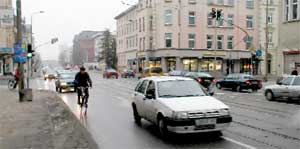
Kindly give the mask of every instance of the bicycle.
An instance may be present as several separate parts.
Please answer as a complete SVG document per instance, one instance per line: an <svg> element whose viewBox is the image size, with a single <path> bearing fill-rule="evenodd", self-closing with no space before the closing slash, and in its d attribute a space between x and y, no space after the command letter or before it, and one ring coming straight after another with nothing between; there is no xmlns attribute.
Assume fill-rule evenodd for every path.
<svg viewBox="0 0 300 149"><path fill-rule="evenodd" d="M77 87L78 91L82 92L81 93L80 100L81 98L80 107L80 108L84 108L82 107L85 106L87 110L88 105L87 104L88 98L86 94L85 90L89 88L90 87Z"/></svg>
<svg viewBox="0 0 300 149"><path fill-rule="evenodd" d="M10 79L8 82L8 89L10 90L14 90L15 88L15 86L17 82L15 79Z"/></svg>

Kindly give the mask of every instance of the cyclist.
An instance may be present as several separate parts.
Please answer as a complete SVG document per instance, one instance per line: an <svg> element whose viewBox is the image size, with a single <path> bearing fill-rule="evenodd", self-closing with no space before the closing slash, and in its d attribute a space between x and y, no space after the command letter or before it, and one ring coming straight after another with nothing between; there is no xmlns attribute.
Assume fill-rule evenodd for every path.
<svg viewBox="0 0 300 149"><path fill-rule="evenodd" d="M84 90L85 96L86 94L86 98L84 102L85 103L80 102L80 98L82 94L81 90L77 89L78 99L78 104L82 106L84 104L87 109L87 105L89 96L89 87L92 87L92 82L88 73L87 73L85 68L83 67L81 67L80 70L80 72L76 74L75 79L75 88L82 87L86 88Z"/></svg>

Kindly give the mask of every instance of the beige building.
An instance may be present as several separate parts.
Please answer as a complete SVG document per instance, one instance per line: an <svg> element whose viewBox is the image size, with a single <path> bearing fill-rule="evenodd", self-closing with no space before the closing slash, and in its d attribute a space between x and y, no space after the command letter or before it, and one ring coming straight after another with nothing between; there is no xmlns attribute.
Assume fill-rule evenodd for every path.
<svg viewBox="0 0 300 149"><path fill-rule="evenodd" d="M293 69L297 68L299 73L300 71L300 0L281 0L280 3L280 7L279 32L279 44L278 65L280 66L279 73L280 74L285 73L290 74Z"/></svg>
<svg viewBox="0 0 300 149"><path fill-rule="evenodd" d="M12 5L12 0L0 0L0 76L9 74L9 73L13 72L13 58L12 60L13 52L13 48L15 36L14 17L14 13Z"/></svg>
<svg viewBox="0 0 300 149"><path fill-rule="evenodd" d="M133 6L116 17L117 23L117 50L119 63L119 67L123 68L128 67L135 69L151 66L161 66L165 72L172 70L199 71L201 70L208 71L212 71L216 61L216 70L226 72L227 67L232 72L250 72L254 68L258 72L259 67L251 65L252 57L250 49L253 51L259 47L259 24L256 15L259 9L259 5L258 1L250 0L189 0L140 0L138 4ZM222 9L224 21L215 22L210 16L211 8Z"/></svg>
<svg viewBox="0 0 300 149"><path fill-rule="evenodd" d="M257 16L259 21L259 46L258 50L259 50L263 51L261 56L258 56L259 59L261 59L260 68L260 70L259 68L261 74L265 74L266 72L269 74L277 75L280 68L277 62L277 58L279 53L278 51L279 27L279 4L281 0L268 0L269 4L267 6L267 0L260 0L259 3L259 8L260 10ZM266 27L268 30L268 59L266 62L265 59L266 38ZM268 64L267 70L266 67L265 62L269 63ZM268 12L268 18L267 16L266 18L267 14ZM268 11L267 13L267 9L268 7Z"/></svg>

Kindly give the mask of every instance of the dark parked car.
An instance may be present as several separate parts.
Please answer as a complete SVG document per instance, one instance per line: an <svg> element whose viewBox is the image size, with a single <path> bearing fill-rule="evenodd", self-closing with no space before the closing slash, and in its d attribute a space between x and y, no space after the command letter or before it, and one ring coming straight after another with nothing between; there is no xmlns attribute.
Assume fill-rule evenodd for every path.
<svg viewBox="0 0 300 149"><path fill-rule="evenodd" d="M216 81L214 77L207 73L203 72L189 72L185 74L185 77L189 77L195 80L199 83L205 88L206 88L208 92L210 95L214 95L215 85Z"/></svg>
<svg viewBox="0 0 300 149"><path fill-rule="evenodd" d="M169 74L169 76L186 76L184 75L188 72L182 71L170 71Z"/></svg>
<svg viewBox="0 0 300 149"><path fill-rule="evenodd" d="M135 72L133 70L129 69L127 69L123 70L123 72L121 73L121 77L124 78L135 78Z"/></svg>
<svg viewBox="0 0 300 149"><path fill-rule="evenodd" d="M216 85L218 89L227 88L231 88L232 90L239 91L239 92L245 89L251 89L252 91L256 91L262 88L262 80L255 79L253 76L245 74L231 74L229 75L223 79L222 80L218 80Z"/></svg>
<svg viewBox="0 0 300 149"><path fill-rule="evenodd" d="M64 90L70 90L70 89L75 91L74 84L75 77L76 73L60 73L58 76L57 80L55 82L56 87L56 91L59 91L60 93Z"/></svg>
<svg viewBox="0 0 300 149"><path fill-rule="evenodd" d="M113 69L108 69L106 70L105 70L103 74L103 78L113 78L118 79L119 75L117 71Z"/></svg>

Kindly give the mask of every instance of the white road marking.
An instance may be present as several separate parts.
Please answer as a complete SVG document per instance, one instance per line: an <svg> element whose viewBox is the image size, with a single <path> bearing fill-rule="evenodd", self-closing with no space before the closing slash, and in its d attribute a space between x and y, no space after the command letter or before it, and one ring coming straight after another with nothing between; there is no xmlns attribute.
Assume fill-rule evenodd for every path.
<svg viewBox="0 0 300 149"><path fill-rule="evenodd" d="M225 95L225 93L216 93L216 95Z"/></svg>
<svg viewBox="0 0 300 149"><path fill-rule="evenodd" d="M239 145L245 147L249 149L257 149L254 147L241 142L235 140L227 137L222 136L221 138L223 138L223 139L228 141Z"/></svg>

